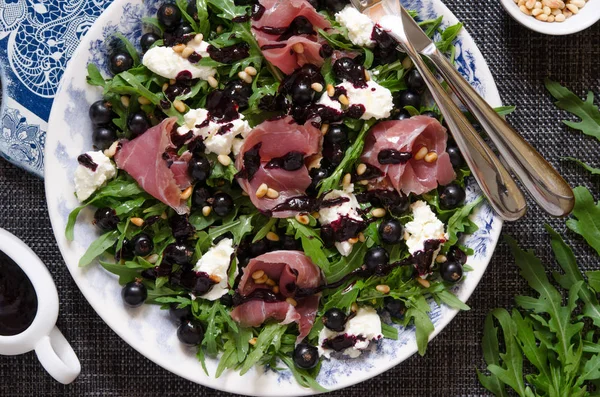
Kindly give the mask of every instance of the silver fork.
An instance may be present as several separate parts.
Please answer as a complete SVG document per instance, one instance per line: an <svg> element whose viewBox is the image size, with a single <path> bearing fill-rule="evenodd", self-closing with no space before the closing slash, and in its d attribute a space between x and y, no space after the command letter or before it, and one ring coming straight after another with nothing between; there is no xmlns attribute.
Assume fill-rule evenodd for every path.
<svg viewBox="0 0 600 397"><path fill-rule="evenodd" d="M360 11L369 16L374 22L379 24L385 31L398 41L424 79L434 99L454 136L455 140L475 178L492 207L501 218L511 221L516 220L523 216L526 210L526 202L522 193L502 163L473 127L450 97L445 91L412 45L407 39L403 27L403 22L400 16L400 4L398 0L366 0L362 1L352 0L352 4Z"/></svg>

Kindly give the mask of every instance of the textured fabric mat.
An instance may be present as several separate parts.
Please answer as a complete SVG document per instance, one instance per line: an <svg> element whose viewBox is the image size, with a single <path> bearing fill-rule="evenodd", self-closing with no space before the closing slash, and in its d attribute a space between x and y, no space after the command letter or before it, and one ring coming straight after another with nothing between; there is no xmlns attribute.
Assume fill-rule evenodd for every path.
<svg viewBox="0 0 600 397"><path fill-rule="evenodd" d="M63 387L46 374L33 353L12 357L0 357L0 396L91 396L168 397L172 396L227 395L177 377L148 360L124 343L97 315L85 300L67 271L54 239L46 209L43 182L0 159L0 226L22 238L41 258L49 268L57 284L61 305L58 324L77 353L82 365L81 376L71 385ZM497 0L447 0L447 4L473 36L489 65L498 85L504 103L517 105L517 111L509 117L510 122L551 161L573 186L584 185L591 188L596 198L600 195L600 177L592 178L577 165L560 159L564 156L574 156L600 166L599 142L561 124L560 120L570 117L555 107L542 83L547 76L559 81L582 97L590 88L598 97L600 93L600 23L579 34L563 37L550 37L531 32L516 23L504 11ZM480 346L485 315L494 307L512 307L514 295L529 292L525 282L520 278L506 244L501 242L482 281L468 303L473 310L461 313L430 345L425 357L414 356L395 368L367 382L329 394L333 396L477 396L490 395L478 385L475 369L485 367ZM549 240L543 228L543 223L549 223L565 235L574 248L580 263L590 268L600 268L599 258L582 241L566 230L563 220L551 219L532 206L528 214L516 223L504 225L504 233L514 236L523 247L532 248L549 264L550 254Z"/></svg>

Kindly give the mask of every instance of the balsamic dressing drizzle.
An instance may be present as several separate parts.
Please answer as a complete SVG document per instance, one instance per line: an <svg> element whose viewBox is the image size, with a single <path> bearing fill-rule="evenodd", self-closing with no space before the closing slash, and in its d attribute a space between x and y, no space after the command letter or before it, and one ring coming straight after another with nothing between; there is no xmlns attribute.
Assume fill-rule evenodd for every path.
<svg viewBox="0 0 600 397"><path fill-rule="evenodd" d="M38 310L38 299L33 285L30 280L20 267L6 254L0 250L0 335L5 336L17 335L25 331L33 322Z"/></svg>

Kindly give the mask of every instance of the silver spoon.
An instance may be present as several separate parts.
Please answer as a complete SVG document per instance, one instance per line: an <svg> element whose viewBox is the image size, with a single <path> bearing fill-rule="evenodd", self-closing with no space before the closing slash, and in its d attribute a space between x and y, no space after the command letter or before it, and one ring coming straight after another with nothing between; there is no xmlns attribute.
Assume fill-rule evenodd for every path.
<svg viewBox="0 0 600 397"><path fill-rule="evenodd" d="M453 134L455 140L475 178L492 207L502 219L510 221L516 220L522 217L526 210L526 200L511 176L498 158L473 127L443 88L412 45L408 40L403 29L403 22L400 16L400 5L398 0L386 1L367 1L351 0L354 6L377 23L392 37L399 42L425 81L427 86Z"/></svg>

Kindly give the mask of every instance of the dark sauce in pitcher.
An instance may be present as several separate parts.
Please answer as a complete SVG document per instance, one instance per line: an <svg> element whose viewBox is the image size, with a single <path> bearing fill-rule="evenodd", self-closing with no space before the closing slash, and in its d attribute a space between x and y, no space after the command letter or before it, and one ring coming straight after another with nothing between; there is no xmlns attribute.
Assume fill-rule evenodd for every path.
<svg viewBox="0 0 600 397"><path fill-rule="evenodd" d="M5 336L10 336L19 334L26 330L31 324L36 316L38 305L36 292L30 280L19 266L7 255L0 250L0 335Z"/></svg>

